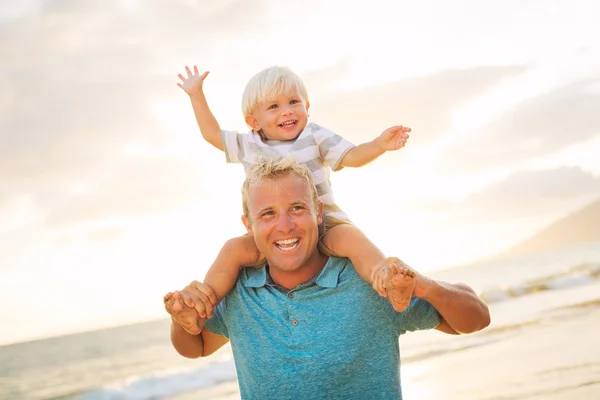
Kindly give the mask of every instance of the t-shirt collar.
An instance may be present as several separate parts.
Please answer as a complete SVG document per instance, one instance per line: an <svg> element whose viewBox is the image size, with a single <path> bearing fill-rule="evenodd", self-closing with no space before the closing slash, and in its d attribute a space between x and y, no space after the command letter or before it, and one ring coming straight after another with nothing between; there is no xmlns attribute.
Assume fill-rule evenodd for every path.
<svg viewBox="0 0 600 400"><path fill-rule="evenodd" d="M333 257L330 257L322 270L314 280L312 279L305 283L298 286L311 284L314 281L318 286L325 288L333 288L338 286L339 276L345 263L337 263L333 262ZM265 286L268 284L274 284L271 278L267 274L267 267L263 267L259 268L243 268L242 271L243 276L242 281L243 286L247 287L256 288Z"/></svg>

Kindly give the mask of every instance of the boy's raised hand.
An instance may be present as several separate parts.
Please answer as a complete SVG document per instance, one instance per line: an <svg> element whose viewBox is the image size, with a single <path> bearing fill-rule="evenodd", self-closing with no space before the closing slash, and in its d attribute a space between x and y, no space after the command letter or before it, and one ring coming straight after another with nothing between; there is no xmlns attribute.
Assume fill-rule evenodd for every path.
<svg viewBox="0 0 600 400"><path fill-rule="evenodd" d="M409 137L408 133L411 132L411 128L400 125L391 127L382 132L380 136L375 139L376 142L381 149L385 151L391 151L400 149L404 147Z"/></svg>
<svg viewBox="0 0 600 400"><path fill-rule="evenodd" d="M180 74L178 76L182 82L176 84L181 88L191 97L198 93L202 91L203 82L209 73L209 70L200 75L197 66L193 66L193 73L187 65L185 68L187 74L187 78Z"/></svg>

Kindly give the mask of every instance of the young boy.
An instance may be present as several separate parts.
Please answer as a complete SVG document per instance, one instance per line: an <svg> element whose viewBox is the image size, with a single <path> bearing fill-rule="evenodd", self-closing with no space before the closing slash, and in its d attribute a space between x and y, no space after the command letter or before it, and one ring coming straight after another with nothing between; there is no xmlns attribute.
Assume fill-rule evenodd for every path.
<svg viewBox="0 0 600 400"><path fill-rule="evenodd" d="M222 130L209 108L203 90L203 83L209 72L200 74L195 65L192 72L186 65L187 77L178 75L182 82L178 84L190 97L197 122L204 139L218 149L225 152L227 161L241 163L246 169L260 156L272 154L293 156L298 161L307 164L313 173L320 201L324 203L324 215L325 227L321 242L321 250L327 254L350 258L360 276L371 284L380 295L387 297L384 283L387 275L382 266L386 258L380 250L352 223L342 209L336 205L331 188L328 167L335 171L345 167L360 167L372 161L387 151L398 150L405 145L410 128L399 126L388 128L375 139L357 146L317 124L308 122L309 101L306 89L301 79L286 67L271 67L262 71L249 80L243 95L242 108L245 120L251 131L245 134ZM234 287L241 266L259 265L263 258L255 245L252 237L246 235L231 239L226 243L207 273L204 283L215 291L217 304ZM400 297L388 298L396 311L400 312L408 307L414 286L414 279L409 279ZM208 300L202 305L194 304L189 298L185 305L195 308L201 318L210 317L216 304ZM297 239L290 238L273 244L282 252L292 252L298 246ZM407 268L400 268L399 272L413 278L415 274Z"/></svg>

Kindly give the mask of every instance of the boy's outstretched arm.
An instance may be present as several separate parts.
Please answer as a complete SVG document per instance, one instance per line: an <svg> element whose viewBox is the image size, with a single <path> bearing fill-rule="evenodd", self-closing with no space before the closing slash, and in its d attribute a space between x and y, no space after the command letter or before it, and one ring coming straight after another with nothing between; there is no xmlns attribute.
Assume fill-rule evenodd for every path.
<svg viewBox="0 0 600 400"><path fill-rule="evenodd" d="M409 127L399 126L395 126L385 130L382 134L372 141L361 144L351 150L345 155L340 164L345 167L361 167L369 163L377 158L387 151L397 150L404 147L409 137L408 132L412 132Z"/></svg>
<svg viewBox="0 0 600 400"><path fill-rule="evenodd" d="M185 68L187 74L187 78L180 74L178 76L182 82L176 84L181 88L189 95L192 105L197 123L200 129L202 135L207 142L222 151L224 150L221 138L221 129L216 119L212 113L209 107L203 91L203 82L209 73L208 70L200 75L197 66L193 66L193 73L187 65Z"/></svg>

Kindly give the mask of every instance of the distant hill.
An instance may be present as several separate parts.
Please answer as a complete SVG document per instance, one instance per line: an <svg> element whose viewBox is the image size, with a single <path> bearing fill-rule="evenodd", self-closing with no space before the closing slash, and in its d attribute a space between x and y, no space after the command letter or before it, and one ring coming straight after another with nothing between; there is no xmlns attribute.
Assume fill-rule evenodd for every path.
<svg viewBox="0 0 600 400"><path fill-rule="evenodd" d="M576 211L561 219L553 223L527 240L492 258L493 259L517 256L523 254L554 249L580 243L595 241L600 241L600 199Z"/></svg>

